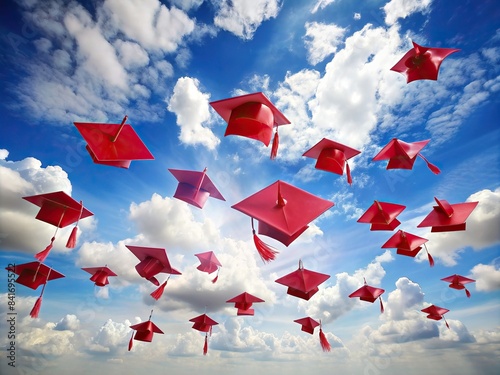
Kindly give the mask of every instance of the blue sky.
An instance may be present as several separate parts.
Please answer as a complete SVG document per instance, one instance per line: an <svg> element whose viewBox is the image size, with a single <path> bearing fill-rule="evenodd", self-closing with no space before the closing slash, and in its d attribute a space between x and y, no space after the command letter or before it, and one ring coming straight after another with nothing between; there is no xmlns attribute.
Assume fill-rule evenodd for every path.
<svg viewBox="0 0 500 375"><path fill-rule="evenodd" d="M31 262L53 235L54 227L35 219L37 208L20 197L62 190L82 201L95 215L81 221L77 248L70 250L63 247L71 227L61 230L46 263L66 276L47 285L39 319L30 319L29 312L40 292L17 285L16 369L11 368L4 353L0 359L2 374L29 373L76 374L112 374L135 371L169 371L176 374L218 374L331 373L333 368L343 373L388 374L435 372L462 374L496 374L500 349L499 290L500 164L498 143L500 33L496 1L371 0L362 2L342 0L288 1L266 0L110 0L95 2L17 0L2 4L0 31L1 86L0 191L0 259L3 264ZM263 264L254 248L249 219L230 206L279 179L336 203L315 221L305 233L288 248L263 237L281 252L273 263ZM269 159L270 149L258 142L235 136L224 137L225 124L208 102L262 90L292 123L280 128L280 150L275 161ZM155 157L154 161L134 161L128 170L93 164L73 121L119 123L125 115ZM403 204L408 208L399 216L402 229L425 238L436 265L431 269L423 252L415 260L381 248L393 232L371 232L368 225L355 222L374 200ZM420 45L461 49L443 61L438 81L418 81L407 84L404 76L389 70L410 49L412 39ZM159 302L148 296L155 288L135 273L136 259L124 245L163 247L180 276L172 276ZM314 169L314 161L301 155L325 136L363 151L350 162L354 183L349 187L344 177ZM177 182L167 168L202 171L204 167L227 201L210 199L202 211L173 198ZM434 205L434 197L452 202L479 201L463 232L432 233L417 226ZM409 142L431 139L422 153L443 172L435 176L419 158L412 170L385 170L385 163L370 160L394 136ZM306 268L332 276L308 302L293 298L274 280L296 269L300 258ZM152 308L154 322L165 332L150 343L137 342L128 353L129 326L147 319ZM346 297L363 284L363 280L384 290L385 313L380 315L378 306ZM237 317L235 309L224 301L246 291L267 301L255 306L255 317ZM308 316L321 320L333 351L322 353L317 334L309 336L293 320ZM216 322L206 358L202 355L203 335L191 329L190 319L206 311ZM198 271L196 253L213 250L223 265L218 282ZM118 274L105 289L97 289L80 268L107 265ZM451 290L441 279L454 273L473 278L470 300L462 291ZM432 303L447 308L448 325L429 320L419 311ZM6 271L0 297L0 311L7 316ZM6 326L2 324L1 345L8 345Z"/></svg>

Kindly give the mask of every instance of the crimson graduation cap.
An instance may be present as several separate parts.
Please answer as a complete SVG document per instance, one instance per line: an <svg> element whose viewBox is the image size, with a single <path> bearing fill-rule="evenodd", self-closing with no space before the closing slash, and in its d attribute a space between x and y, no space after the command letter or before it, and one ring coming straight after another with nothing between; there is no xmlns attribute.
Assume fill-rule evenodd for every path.
<svg viewBox="0 0 500 375"><path fill-rule="evenodd" d="M133 344L133 340L141 341L146 342L152 342L154 333L163 334L165 333L151 321L151 317L153 312L152 310L148 320L135 325L130 326L131 329L135 331L135 333L133 332L128 345L128 352L132 349Z"/></svg>
<svg viewBox="0 0 500 375"><path fill-rule="evenodd" d="M154 299L158 300L162 294L171 274L180 275L182 273L170 266L170 264L165 249L161 248L144 247L127 245L125 246L141 261L135 267L140 276L148 280L155 285L160 287L150 294ZM169 275L165 282L161 285L155 276L160 273L167 273Z"/></svg>
<svg viewBox="0 0 500 375"><path fill-rule="evenodd" d="M322 329L321 321L317 321L309 317L298 319L293 321L301 325L301 330L310 334L314 334L314 330L318 325L320 328L319 333L320 343L323 351L328 352L332 349Z"/></svg>
<svg viewBox="0 0 500 375"><path fill-rule="evenodd" d="M125 116L120 124L100 123L91 123L73 122L87 143L86 148L95 164L100 164L128 169L132 160L153 160L154 157L139 137L130 124L126 124L127 116Z"/></svg>
<svg viewBox="0 0 500 375"><path fill-rule="evenodd" d="M469 291L465 286L465 284L472 283L476 281L474 280L460 275L454 274L454 275L440 279L443 281L450 283L448 287L455 289L460 290L464 289L467 297L470 298L471 295Z"/></svg>
<svg viewBox="0 0 500 375"><path fill-rule="evenodd" d="M228 303L235 303L235 308L237 308L237 315L249 315L254 316L254 309L251 308L253 303L265 302L265 301L249 293L245 292L241 294L226 301Z"/></svg>
<svg viewBox="0 0 500 375"><path fill-rule="evenodd" d="M199 259L200 263L197 268L199 270L206 273L210 274L217 271L217 275L212 281L213 284L218 280L218 276L219 270L222 266L213 251L209 251L204 253L194 254Z"/></svg>
<svg viewBox="0 0 500 375"><path fill-rule="evenodd" d="M334 203L316 196L285 182L279 180L274 183L234 205L231 207L246 214L252 218L252 226L254 241L256 247L262 259L266 262L275 259L277 251L260 240L256 234L253 224L253 218L259 221L258 233L272 238L288 246L308 228L308 224L334 205Z"/></svg>
<svg viewBox="0 0 500 375"><path fill-rule="evenodd" d="M428 251L425 244L428 240L410 233L406 232L402 230L398 230L381 248L397 248L397 254L411 257L415 257L419 253L422 248L422 244L424 246L427 254L429 263L431 267L434 266L434 261L432 257Z"/></svg>
<svg viewBox="0 0 500 375"><path fill-rule="evenodd" d="M185 170L169 169L169 170L179 182L178 186L174 194L174 197L202 209L209 196L224 201L225 199L215 186L207 174L206 175L207 167L202 172Z"/></svg>
<svg viewBox="0 0 500 375"><path fill-rule="evenodd" d="M218 324L218 323L205 314L203 314L196 317L189 320L189 321L194 323L192 328L201 332L205 332L205 341L203 349L203 354L206 355L208 351L208 335L211 335L213 326Z"/></svg>
<svg viewBox="0 0 500 375"><path fill-rule="evenodd" d="M435 320L437 321L443 319L445 321L447 328L450 328L449 325L444 316L444 314L450 311L451 310L434 305L430 305L430 306L421 310L423 312L428 314L427 317L429 319Z"/></svg>
<svg viewBox="0 0 500 375"><path fill-rule="evenodd" d="M331 277L328 275L305 269L301 260L299 260L299 266L297 270L274 281L288 287L287 294L306 300L308 300L319 291L318 286Z"/></svg>
<svg viewBox="0 0 500 375"><path fill-rule="evenodd" d="M387 145L382 148L379 152L372 160L373 161L389 160L386 169L412 169L417 156L420 156L426 163L428 167L434 174L438 174L441 172L439 168L427 160L420 152L430 141L430 140L419 141L410 143L405 142L394 137Z"/></svg>
<svg viewBox="0 0 500 375"><path fill-rule="evenodd" d="M384 202L375 201L367 210L358 220L357 222L362 223L366 223L371 224L371 231L387 230L391 231L400 225L400 221L396 218L407 206L402 205Z"/></svg>
<svg viewBox="0 0 500 375"><path fill-rule="evenodd" d="M439 48L423 47L412 41L413 48L408 51L390 70L403 74L407 79L407 83L417 80L437 80L440 66L442 62L446 57L455 52L460 51L459 49L445 48Z"/></svg>
<svg viewBox="0 0 500 375"><path fill-rule="evenodd" d="M262 92L259 92L216 101L210 103L217 113L225 120L228 125L226 129L225 136L232 135L237 135L257 140L268 146L272 137L273 128L276 128L271 151L271 160L277 156L279 142L278 127L282 125L290 124L290 122L274 105Z"/></svg>
<svg viewBox="0 0 500 375"><path fill-rule="evenodd" d="M46 285L49 281L65 277L64 275L40 262L32 262L12 266L5 269L20 276L14 281L35 290L41 285L43 285L40 295L30 313L30 315L33 319L38 317L42 302L44 290Z"/></svg>
<svg viewBox="0 0 500 375"><path fill-rule="evenodd" d="M347 181L351 186L352 180L348 159L349 159L361 153L361 152L352 148L326 138L323 138L320 142L304 153L303 156L317 159L315 167L317 169L341 175L343 175L345 169L347 177Z"/></svg>
<svg viewBox="0 0 500 375"><path fill-rule="evenodd" d="M104 267L94 267L80 268L83 270L91 274L90 280L93 281L96 286L102 287L109 284L109 282L108 277L112 276L116 276L118 275L111 270L111 269L106 266L102 266Z"/></svg>
<svg viewBox="0 0 500 375"><path fill-rule="evenodd" d="M436 197L434 198L438 205L433 207L433 209L417 227L432 227L431 232L438 232L461 231L466 229L466 220L478 204L478 202L469 202L453 204L448 203L446 200L440 200Z"/></svg>
<svg viewBox="0 0 500 375"><path fill-rule="evenodd" d="M35 258L42 262L45 260L53 246L58 229L63 228L71 224L76 223L71 233L66 245L67 249L76 247L77 231L79 220L93 215L93 213L86 209L83 205L82 201L78 202L63 191L48 193L32 196L22 197L26 200L40 207L36 219L44 221L57 227L49 245L41 252L35 254Z"/></svg>
<svg viewBox="0 0 500 375"><path fill-rule="evenodd" d="M349 295L349 298L355 298L359 296L360 300L369 302L373 303L378 298L380 302L380 310L382 314L384 312L384 308L381 296L385 291L384 289L374 287L367 284L365 279L364 281L364 285Z"/></svg>

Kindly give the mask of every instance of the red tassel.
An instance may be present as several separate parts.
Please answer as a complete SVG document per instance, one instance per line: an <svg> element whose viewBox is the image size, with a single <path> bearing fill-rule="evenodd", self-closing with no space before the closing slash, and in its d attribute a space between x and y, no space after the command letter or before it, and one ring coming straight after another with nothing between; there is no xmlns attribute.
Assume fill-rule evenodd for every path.
<svg viewBox="0 0 500 375"><path fill-rule="evenodd" d="M35 253L35 258L40 262L44 262L44 261L48 255L53 246L53 242L55 241L55 237L52 237L50 244L42 251L36 254Z"/></svg>
<svg viewBox="0 0 500 375"><path fill-rule="evenodd" d="M346 168L347 182L350 184L348 185L352 185L352 178L349 165L346 161Z"/></svg>
<svg viewBox="0 0 500 375"><path fill-rule="evenodd" d="M447 321L446 322L446 318L443 316L443 318L445 322L447 328L450 329L450 327Z"/></svg>
<svg viewBox="0 0 500 375"><path fill-rule="evenodd" d="M320 339L320 343L323 351L326 352L330 352L331 348L331 346L328 341L324 333L323 332L321 326L320 328L319 335Z"/></svg>
<svg viewBox="0 0 500 375"><path fill-rule="evenodd" d="M466 295L469 299L471 296L471 294L467 288L465 288Z"/></svg>
<svg viewBox="0 0 500 375"><path fill-rule="evenodd" d="M208 351L208 338L206 333L205 340L205 341L203 349L203 355L206 355Z"/></svg>
<svg viewBox="0 0 500 375"><path fill-rule="evenodd" d="M424 246L428 256L428 260L431 268L432 267L433 267L435 263L434 264L434 260L433 258L428 251L426 246L424 243Z"/></svg>
<svg viewBox="0 0 500 375"><path fill-rule="evenodd" d="M128 347L128 351L130 351L132 349L133 345L134 332L132 332L132 335L129 342Z"/></svg>
<svg viewBox="0 0 500 375"><path fill-rule="evenodd" d="M219 269L216 276L212 281L211 279L212 283L216 283L218 279L219 271Z"/></svg>
<svg viewBox="0 0 500 375"><path fill-rule="evenodd" d="M441 173L440 169L436 166L428 161L423 155L419 153L418 155L425 161L429 169L436 175Z"/></svg>
<svg viewBox="0 0 500 375"><path fill-rule="evenodd" d="M276 157L278 152L279 142L279 137L278 132L276 127L276 131L273 139L271 153L271 157L270 155L271 160L274 160Z"/></svg>
<svg viewBox="0 0 500 375"><path fill-rule="evenodd" d="M42 302L42 296L39 296L35 304L30 313L31 318L38 318L38 317L40 310Z"/></svg>
<svg viewBox="0 0 500 375"><path fill-rule="evenodd" d="M379 297L380 305L380 312L383 313L384 313L384 308L383 303L381 297Z"/></svg>
<svg viewBox="0 0 500 375"><path fill-rule="evenodd" d="M150 294L153 299L158 300L162 295L167 284L168 279L154 291Z"/></svg>
<svg viewBox="0 0 500 375"><path fill-rule="evenodd" d="M265 243L256 235L254 230L253 237L255 245L255 246L261 258L265 263L271 261L275 259L278 252L270 246Z"/></svg>
<svg viewBox="0 0 500 375"><path fill-rule="evenodd" d="M66 248L75 248L76 244L78 227L76 225L72 230L72 231L66 245Z"/></svg>

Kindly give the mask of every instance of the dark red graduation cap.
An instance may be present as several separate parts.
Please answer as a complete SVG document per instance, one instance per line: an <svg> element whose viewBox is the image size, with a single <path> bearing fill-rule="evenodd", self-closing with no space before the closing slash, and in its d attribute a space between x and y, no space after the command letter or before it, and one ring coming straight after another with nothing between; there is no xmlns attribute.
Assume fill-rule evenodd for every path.
<svg viewBox="0 0 500 375"><path fill-rule="evenodd" d="M235 303L235 306L238 310L236 315L249 315L254 316L254 309L251 308L253 303L265 302L265 301L249 293L245 292L241 294L226 301L228 303Z"/></svg>
<svg viewBox="0 0 500 375"><path fill-rule="evenodd" d="M202 172L185 170L169 169L169 170L179 182L178 186L174 194L174 197L202 209L209 196L224 201L226 200L224 198L215 186L206 173L207 169L206 167Z"/></svg>
<svg viewBox="0 0 500 375"><path fill-rule="evenodd" d="M171 266L167 256L166 250L162 248L143 247L137 246L125 245L140 261L135 267L140 276L148 280L155 285L160 287L150 294L154 299L158 300L162 294L171 274L180 275L182 273L172 267ZM155 276L160 273L166 273L170 275L161 286Z"/></svg>
<svg viewBox="0 0 500 375"><path fill-rule="evenodd" d="M421 311L428 314L427 317L429 319L435 320L437 321L443 319L445 321L447 328L450 328L444 316L444 314L450 311L451 310L434 305L433 305L421 310Z"/></svg>
<svg viewBox="0 0 500 375"><path fill-rule="evenodd" d="M422 248L422 244L424 246L427 254L430 266L434 266L434 261L432 257L428 251L425 244L428 240L410 233L406 232L402 230L398 230L381 248L397 248L397 254L411 257L415 257L419 253Z"/></svg>
<svg viewBox="0 0 500 375"><path fill-rule="evenodd" d="M469 202L454 204L450 204L445 200L440 200L435 197L434 198L438 205L433 207L433 209L417 227L432 227L431 232L461 231L466 229L466 220L475 208L479 202Z"/></svg>
<svg viewBox="0 0 500 375"><path fill-rule="evenodd" d="M133 330L137 332L133 332L128 345L128 352L132 349L134 339L138 341L148 342L152 342L153 337L154 333L163 334L165 333L151 321L151 317L153 312L152 310L148 320L135 325L129 326Z"/></svg>
<svg viewBox="0 0 500 375"><path fill-rule="evenodd" d="M352 185L352 181L349 164L348 164L347 160L361 153L361 151L356 150L340 143L324 138L320 142L304 153L303 156L317 159L315 167L317 169L341 175L343 175L345 167L348 183Z"/></svg>
<svg viewBox="0 0 500 375"><path fill-rule="evenodd" d="M42 262L45 260L53 246L58 229L65 227L73 223L76 223L66 244L67 249L76 247L77 227L79 220L94 215L84 207L82 201L78 202L62 191L38 195L24 197L22 198L40 207L36 219L43 221L56 226L56 230L49 245L42 251L36 254L35 258Z"/></svg>
<svg viewBox="0 0 500 375"><path fill-rule="evenodd" d="M41 307L45 287L48 281L65 277L64 275L42 263L34 261L34 262L11 266L5 269L20 276L14 281L35 290L41 285L43 285L40 295L29 315L33 318L37 318Z"/></svg>
<svg viewBox="0 0 500 375"><path fill-rule="evenodd" d="M200 265L196 268L203 272L210 274L217 271L217 276L212 280L212 284L213 283L217 282L219 270L222 266L213 251L209 251L203 253L195 254L196 258L197 256L200 261Z"/></svg>
<svg viewBox="0 0 500 375"><path fill-rule="evenodd" d="M109 282L108 277L112 276L116 276L118 275L111 270L111 269L106 266L102 266L104 267L91 267L83 268L81 269L91 274L90 280L94 282L94 284L100 287L102 287L108 284L109 284Z"/></svg>
<svg viewBox="0 0 500 375"><path fill-rule="evenodd" d="M271 140L273 128L276 127L276 131L272 146L271 159L276 158L279 142L278 127L282 125L290 124L290 122L274 105L262 92L259 92L216 101L210 103L219 115L225 120L228 125L226 129L225 136L232 135L237 135L257 140L268 146Z"/></svg>
<svg viewBox="0 0 500 375"><path fill-rule="evenodd" d="M412 169L417 156L420 156L426 163L428 167L434 174L438 174L441 172L439 168L427 160L420 152L431 140L427 140L409 143L403 141L396 138L393 138L385 147L381 149L377 155L371 160L374 161L389 160L386 169Z"/></svg>
<svg viewBox="0 0 500 375"><path fill-rule="evenodd" d="M273 238L287 246L297 238L308 228L308 224L334 205L334 203L318 197L283 181L278 180L274 183L234 205L231 207L246 214L252 218L252 227L254 235L254 243L263 261L269 261L275 259L276 250L262 242L257 236L253 227L253 218L259 221L258 233Z"/></svg>
<svg viewBox="0 0 500 375"><path fill-rule="evenodd" d="M476 281L474 280L460 275L454 274L454 275L444 278L440 279L443 281L450 283L449 287L455 289L460 290L465 289L466 295L469 299L471 295L469 291L465 286L465 284L472 283Z"/></svg>
<svg viewBox="0 0 500 375"><path fill-rule="evenodd" d="M73 122L87 143L86 148L95 163L128 169L132 160L153 160L154 157L147 148L134 130L131 125L124 123L128 120L126 115L120 124L100 123L89 123Z"/></svg>
<svg viewBox="0 0 500 375"><path fill-rule="evenodd" d="M329 275L316 272L305 269L301 260L299 260L299 266L297 270L274 281L288 287L287 294L303 299L308 300L319 291L318 286L331 277Z"/></svg>
<svg viewBox="0 0 500 375"><path fill-rule="evenodd" d="M380 310L382 314L384 311L383 303L381 297L381 295L386 291L383 289L374 287L367 284L365 279L363 286L354 292L349 295L349 298L353 298L358 297L363 301L371 302L372 303L378 298L380 302Z"/></svg>
<svg viewBox="0 0 500 375"><path fill-rule="evenodd" d="M320 334L319 332L320 343L323 351L328 352L332 349L325 335L322 330L321 321L319 322L309 317L298 319L293 321L297 323L302 325L301 330L310 334L313 334L314 332L315 327L320 326Z"/></svg>
<svg viewBox="0 0 500 375"><path fill-rule="evenodd" d="M449 55L460 50L459 49L423 47L412 41L413 48L408 51L397 64L392 67L391 70L402 74L407 77L407 83L417 80L437 80L440 66L443 60Z"/></svg>
<svg viewBox="0 0 500 375"><path fill-rule="evenodd" d="M371 224L370 230L374 231L383 230L391 230L391 231L400 225L400 221L395 218L407 207L402 205L384 202L380 202L375 200L374 202L363 215L359 218L357 222L362 223L366 223Z"/></svg>
<svg viewBox="0 0 500 375"><path fill-rule="evenodd" d="M205 337L205 341L203 350L203 354L206 355L208 351L208 335L212 333L212 328L213 326L218 324L219 323L215 321L205 314L203 314L196 317L189 320L189 321L194 323L192 327L194 329L206 333Z"/></svg>

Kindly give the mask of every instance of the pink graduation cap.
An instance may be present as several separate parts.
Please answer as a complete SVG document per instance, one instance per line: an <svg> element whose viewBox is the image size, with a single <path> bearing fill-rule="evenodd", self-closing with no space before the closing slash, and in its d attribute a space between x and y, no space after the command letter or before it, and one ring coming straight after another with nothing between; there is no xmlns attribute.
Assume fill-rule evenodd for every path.
<svg viewBox="0 0 500 375"><path fill-rule="evenodd" d="M135 267L140 276L148 280L155 285L160 287L150 294L154 299L158 300L161 296L171 274L180 275L182 273L170 266L170 264L165 249L161 248L144 247L127 245L125 246L141 261ZM166 273L170 275L161 286L155 276L160 273Z"/></svg>
<svg viewBox="0 0 500 375"><path fill-rule="evenodd" d="M331 347L322 329L321 321L319 322L309 317L298 319L293 321L302 325L301 330L310 334L314 334L314 330L318 325L320 328L319 333L320 343L322 350L326 352L330 352Z"/></svg>
<svg viewBox="0 0 500 375"><path fill-rule="evenodd" d="M268 146L272 137L273 128L277 128L276 129L271 152L271 160L277 156L279 142L278 127L282 125L290 124L290 122L274 105L262 92L259 92L216 101L210 103L217 113L225 120L228 125L226 129L225 136L232 135L236 135L258 140Z"/></svg>
<svg viewBox="0 0 500 375"><path fill-rule="evenodd" d="M133 332L128 345L128 352L132 349L133 344L133 340L141 341L146 342L152 342L154 333L163 334L165 333L151 321L151 317L153 312L152 310L148 320L135 325L129 326L133 330L137 332Z"/></svg>
<svg viewBox="0 0 500 375"><path fill-rule="evenodd" d="M363 286L354 292L349 295L349 298L359 297L361 301L365 301L373 303L378 298L380 302L380 310L382 314L384 312L384 308L381 296L385 291L384 289L374 287L367 284L365 279Z"/></svg>
<svg viewBox="0 0 500 375"><path fill-rule="evenodd" d="M465 284L471 283L475 282L475 280L462 276L455 274L454 275L444 278L440 279L443 281L450 283L448 287L455 289L460 290L464 289L467 297L470 298L471 295L469 291L465 286Z"/></svg>
<svg viewBox="0 0 500 375"><path fill-rule="evenodd" d="M29 288L36 290L39 286L43 284L42 290L40 295L36 301L35 304L30 313L31 318L38 318L38 317L42 302L44 290L46 285L49 281L65 277L64 275L42 263L34 261L34 262L11 266L6 268L9 271L19 275L15 281L16 282Z"/></svg>
<svg viewBox="0 0 500 375"><path fill-rule="evenodd" d="M334 205L334 203L316 196L285 182L279 180L274 183L234 205L231 207L237 210L244 213L252 218L252 227L255 246L264 262L274 260L277 253L275 249L261 241L255 233L253 222L254 218L259 221L258 233L272 238L288 246L304 232L308 228L308 224Z"/></svg>
<svg viewBox="0 0 500 375"><path fill-rule="evenodd" d="M91 274L90 280L94 282L94 284L100 287L102 287L109 284L109 282L108 277L112 276L116 276L118 275L111 270L111 269L106 266L102 267L94 267L80 268L83 270Z"/></svg>
<svg viewBox="0 0 500 375"><path fill-rule="evenodd" d="M377 155L371 160L374 161L389 160L386 169L412 169L417 156L420 156L426 163L428 167L434 174L438 174L441 172L439 168L427 160L420 152L429 142L431 140L427 140L410 143L405 142L394 137L385 147L381 149Z"/></svg>
<svg viewBox="0 0 500 375"><path fill-rule="evenodd" d="M89 123L73 122L87 143L86 148L90 155L94 163L123 168L128 169L132 160L153 160L154 157L144 144L132 127L124 122L128 121L126 115L120 124L98 123Z"/></svg>
<svg viewBox="0 0 500 375"><path fill-rule="evenodd" d="M417 80L437 80L440 66L442 62L446 57L455 52L460 51L460 49L423 47L412 41L413 47L390 70L403 74L407 79L407 83Z"/></svg>
<svg viewBox="0 0 500 375"><path fill-rule="evenodd" d="M197 269L203 272L210 274L217 271L217 275L212 281L213 284L218 280L218 276L219 270L222 266L213 251L201 253L194 255L199 258L200 264Z"/></svg>
<svg viewBox="0 0 500 375"><path fill-rule="evenodd" d="M357 222L362 223L366 223L371 224L371 231L385 230L389 230L391 231L400 225L400 221L395 218L407 207L402 205L384 202L380 202L375 200L374 202L363 215L359 218Z"/></svg>
<svg viewBox="0 0 500 375"><path fill-rule="evenodd" d="M352 185L352 179L349 165L347 161L351 158L361 153L362 152L326 138L323 138L320 142L304 153L303 156L317 159L315 166L316 169L334 173L342 176L345 168L348 183Z"/></svg>
<svg viewBox="0 0 500 375"><path fill-rule="evenodd" d="M26 200L40 207L36 219L43 221L56 226L56 230L49 245L42 251L36 254L35 258L42 262L45 260L53 246L58 229L63 228L71 224L76 223L71 233L66 245L67 249L76 247L77 228L79 220L94 215L84 207L82 201L78 202L62 191L57 192L48 193L32 196L22 197Z"/></svg>
<svg viewBox="0 0 500 375"><path fill-rule="evenodd" d="M299 260L299 266L297 270L274 281L288 287L287 294L306 300L308 300L319 291L318 286L331 277L328 275L305 269L301 260Z"/></svg>
<svg viewBox="0 0 500 375"><path fill-rule="evenodd" d="M187 170L169 169L169 170L179 182L178 186L174 194L174 197L202 209L204 205L209 197L212 197L220 200L225 201L224 197L220 193L206 173L207 169L206 167L202 172L192 171Z"/></svg>
<svg viewBox="0 0 500 375"><path fill-rule="evenodd" d="M438 205L433 207L433 209L417 227L432 227L431 232L438 232L461 231L466 229L466 220L475 208L479 202L469 202L453 204L449 204L446 200L441 200L434 198Z"/></svg>
<svg viewBox="0 0 500 375"><path fill-rule="evenodd" d="M432 257L428 251L425 244L428 240L410 233L406 232L402 230L398 230L381 248L397 248L397 254L411 257L415 257L419 253L422 248L422 244L424 246L427 254L429 263L431 267L434 266L434 261Z"/></svg>
<svg viewBox="0 0 500 375"><path fill-rule="evenodd" d="M196 317L189 320L189 321L194 323L192 328L201 332L205 332L205 341L203 349L203 355L206 355L208 351L208 335L212 336L211 335L213 326L218 324L218 323L205 314Z"/></svg>
<svg viewBox="0 0 500 375"><path fill-rule="evenodd" d="M235 303L235 308L237 308L237 315L249 315L254 316L254 309L251 308L253 303L265 302L265 301L249 293L245 292L241 294L226 301L228 303Z"/></svg>
<svg viewBox="0 0 500 375"><path fill-rule="evenodd" d="M443 319L445 321L447 328L450 328L449 325L444 316L444 314L450 311L451 310L434 305L430 305L430 306L421 310L423 312L428 314L427 317L429 319L435 320L437 321Z"/></svg>

